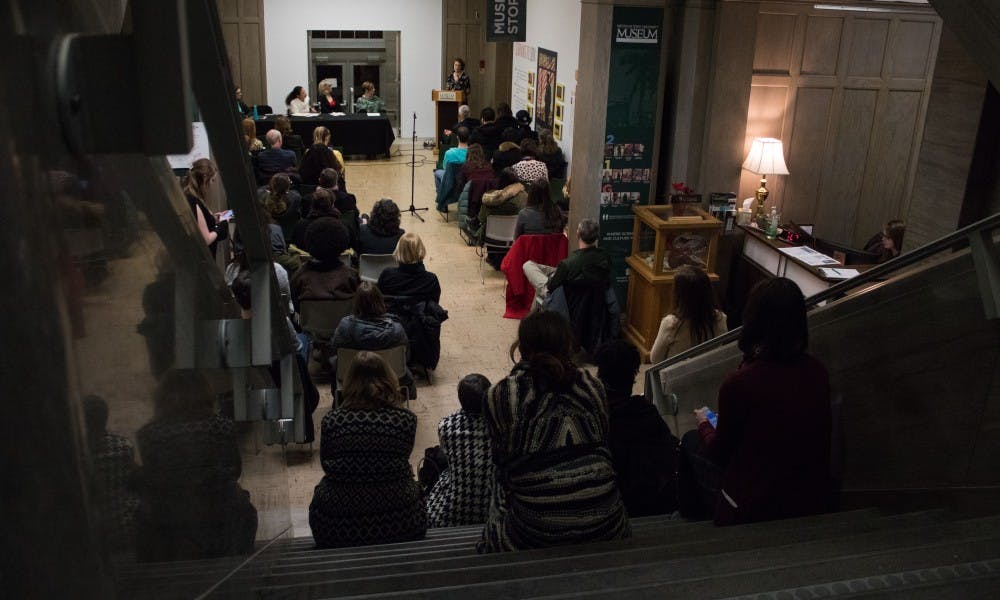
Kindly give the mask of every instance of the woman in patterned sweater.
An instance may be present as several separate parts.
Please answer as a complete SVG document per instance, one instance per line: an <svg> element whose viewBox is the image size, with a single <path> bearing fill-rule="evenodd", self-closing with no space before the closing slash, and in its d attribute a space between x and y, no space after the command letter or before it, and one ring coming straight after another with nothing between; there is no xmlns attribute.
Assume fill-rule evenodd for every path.
<svg viewBox="0 0 1000 600"><path fill-rule="evenodd" d="M342 405L331 410L323 419L321 429L321 460L324 476L315 489L309 512L309 523L318 547L339 547L408 541L423 538L427 525L426 510L409 463L409 457L413 449L417 416L400 405L397 380L383 358L371 352L359 352L346 375Z"/></svg>
<svg viewBox="0 0 1000 600"><path fill-rule="evenodd" d="M518 348L521 356L510 375L490 388L484 412L496 470L488 517L478 549L482 552L514 550L626 538L632 533L616 482L607 440L609 420L604 388L593 375L575 366L570 359L573 335L568 323L557 312L534 312L521 322L510 358Z"/></svg>
<svg viewBox="0 0 1000 600"><path fill-rule="evenodd" d="M489 503L490 483L493 477L493 467L483 414L483 404L491 382L482 374L470 374L463 378L458 384L458 397L462 409L440 420L438 431L441 447L447 459L447 466L431 491L428 500L428 518L430 527L448 527L484 523Z"/></svg>

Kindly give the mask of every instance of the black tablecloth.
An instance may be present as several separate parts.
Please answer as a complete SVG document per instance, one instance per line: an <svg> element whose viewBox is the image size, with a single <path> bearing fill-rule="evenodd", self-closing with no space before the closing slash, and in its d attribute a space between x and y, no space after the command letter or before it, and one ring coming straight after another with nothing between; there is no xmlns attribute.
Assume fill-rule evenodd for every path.
<svg viewBox="0 0 1000 600"><path fill-rule="evenodd" d="M301 137L306 148L312 144L313 130L319 126L326 126L331 132L331 146L343 149L343 155L374 155L383 154L388 156L395 137L388 118L384 116L369 116L359 115L331 116L325 115L314 117L289 117L293 132ZM274 128L275 116L270 116L256 121L257 135L263 139L267 131Z"/></svg>

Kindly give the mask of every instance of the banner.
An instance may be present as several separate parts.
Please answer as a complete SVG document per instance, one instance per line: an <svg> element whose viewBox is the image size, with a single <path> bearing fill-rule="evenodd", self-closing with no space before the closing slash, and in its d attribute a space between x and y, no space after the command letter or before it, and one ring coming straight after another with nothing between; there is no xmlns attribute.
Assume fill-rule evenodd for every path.
<svg viewBox="0 0 1000 600"><path fill-rule="evenodd" d="M486 28L486 41L490 42L503 41L524 42L526 32L527 0L487 0L485 13L487 17Z"/></svg>
<svg viewBox="0 0 1000 600"><path fill-rule="evenodd" d="M631 253L634 219L631 207L636 204L649 204L652 197L651 176L659 78L662 37L663 8L615 6L613 15L612 42L610 55L605 142L600 194L600 246L611 254L613 284L623 311L626 305L627 285L626 257Z"/></svg>

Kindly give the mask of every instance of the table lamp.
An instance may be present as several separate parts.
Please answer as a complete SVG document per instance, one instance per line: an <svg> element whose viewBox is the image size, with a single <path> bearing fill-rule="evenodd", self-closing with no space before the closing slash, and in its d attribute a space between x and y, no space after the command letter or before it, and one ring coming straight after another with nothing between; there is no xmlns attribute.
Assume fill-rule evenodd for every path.
<svg viewBox="0 0 1000 600"><path fill-rule="evenodd" d="M761 176L760 188L756 190L755 195L757 205L755 220L761 228L766 220L765 203L770 192L766 189L766 178L767 174L778 175L788 175L789 173L783 157L783 146L781 140L774 138L754 138L749 153L741 168Z"/></svg>

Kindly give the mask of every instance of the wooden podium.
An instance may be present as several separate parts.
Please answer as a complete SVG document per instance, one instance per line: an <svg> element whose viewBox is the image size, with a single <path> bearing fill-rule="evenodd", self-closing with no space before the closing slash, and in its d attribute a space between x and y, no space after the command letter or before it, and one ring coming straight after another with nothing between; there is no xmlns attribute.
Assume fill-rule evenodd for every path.
<svg viewBox="0 0 1000 600"><path fill-rule="evenodd" d="M463 91L441 90L432 90L432 99L435 104L435 153L437 152L443 132L444 128L451 128L458 120L458 108L465 100Z"/></svg>

